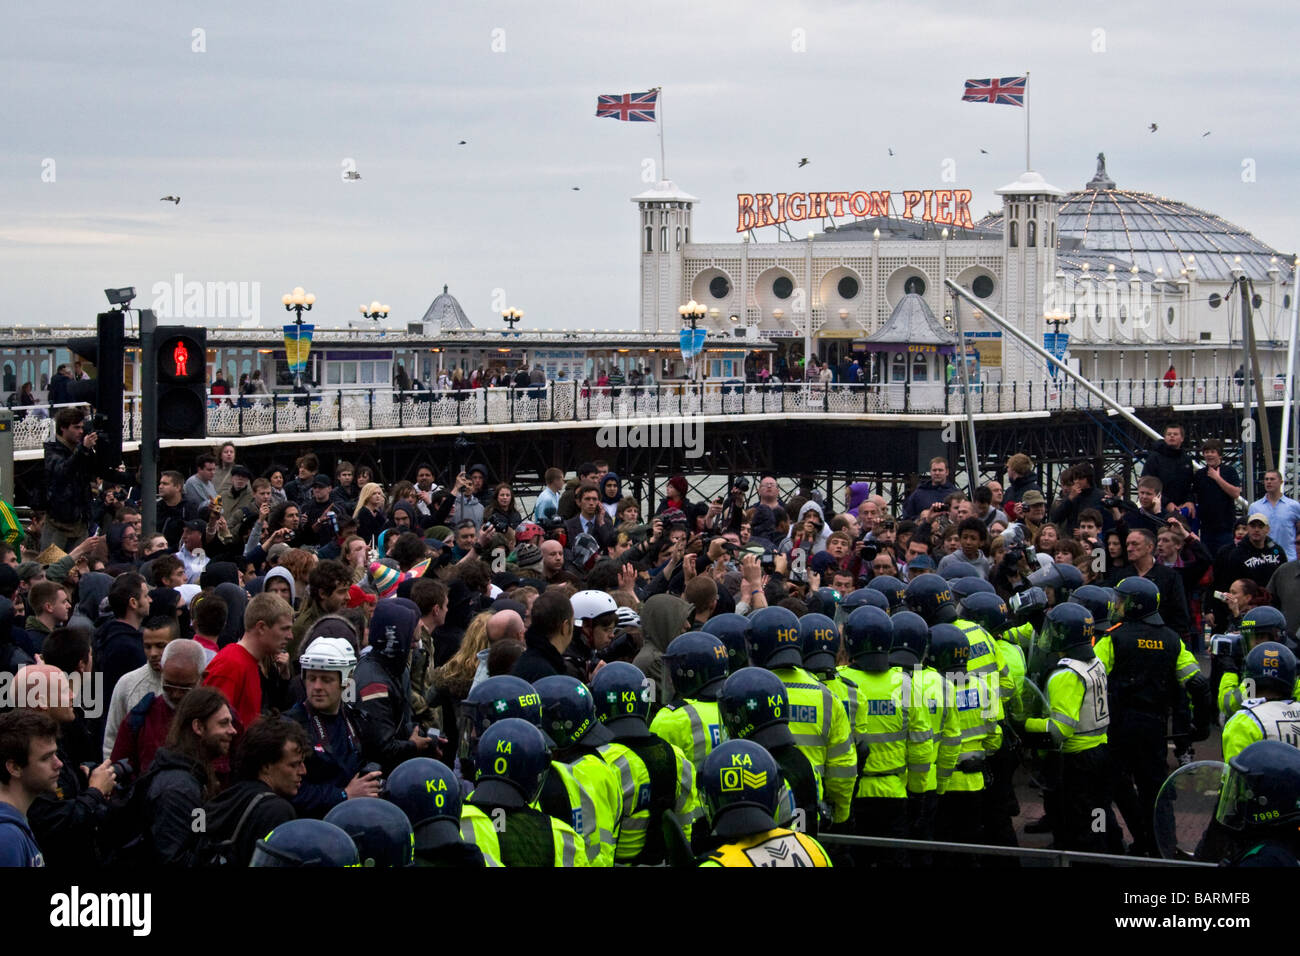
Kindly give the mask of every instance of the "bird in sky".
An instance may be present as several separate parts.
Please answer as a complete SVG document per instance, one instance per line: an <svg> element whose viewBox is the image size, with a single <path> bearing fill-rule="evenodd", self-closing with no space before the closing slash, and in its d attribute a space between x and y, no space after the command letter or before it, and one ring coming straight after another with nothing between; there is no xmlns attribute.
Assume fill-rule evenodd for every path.
<svg viewBox="0 0 1300 956"><path fill-rule="evenodd" d="M988 154L988 152L985 148L980 148L980 153L983 154Z"/></svg>
<svg viewBox="0 0 1300 956"><path fill-rule="evenodd" d="M466 145L468 141L462 140L460 140L457 145Z"/></svg>
<svg viewBox="0 0 1300 956"><path fill-rule="evenodd" d="M571 186L572 191L580 191L581 187L576 186L572 187Z"/></svg>
<svg viewBox="0 0 1300 956"><path fill-rule="evenodd" d="M180 198L181 197L169 195L161 198L160 201L170 201L179 206Z"/></svg>
<svg viewBox="0 0 1300 956"><path fill-rule="evenodd" d="M806 157L802 157L798 162L797 167L801 168L809 164L809 159Z"/></svg>
<svg viewBox="0 0 1300 956"><path fill-rule="evenodd" d="M360 173L354 170L350 170L345 173L345 178L349 180L358 180L362 178Z"/></svg>
<svg viewBox="0 0 1300 956"><path fill-rule="evenodd" d="M1202 138L1206 137L1210 135L1212 131L1207 131L1202 134Z"/></svg>
<svg viewBox="0 0 1300 956"><path fill-rule="evenodd" d="M1153 122L1149 126L1149 130L1154 133L1158 128L1158 124Z"/></svg>

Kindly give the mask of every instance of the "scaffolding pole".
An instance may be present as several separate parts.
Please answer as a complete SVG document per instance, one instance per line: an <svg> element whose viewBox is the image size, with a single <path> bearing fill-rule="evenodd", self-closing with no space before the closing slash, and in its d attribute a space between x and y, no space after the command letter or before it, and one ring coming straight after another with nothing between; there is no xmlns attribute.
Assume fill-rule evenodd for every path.
<svg viewBox="0 0 1300 956"><path fill-rule="evenodd" d="M1152 439L1158 441L1162 440L1163 436L1099 389L1003 318L989 308L987 304L976 298L973 293L950 279L945 279L945 285L956 295L964 299L1031 350L1062 371L1100 401Z"/></svg>

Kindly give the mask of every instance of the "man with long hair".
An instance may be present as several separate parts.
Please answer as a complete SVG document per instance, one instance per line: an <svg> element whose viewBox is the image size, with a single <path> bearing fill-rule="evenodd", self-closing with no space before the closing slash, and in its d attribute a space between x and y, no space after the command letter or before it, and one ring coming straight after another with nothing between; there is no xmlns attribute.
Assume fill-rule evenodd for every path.
<svg viewBox="0 0 1300 956"><path fill-rule="evenodd" d="M236 730L230 706L222 692L210 687L199 687L187 693L178 706L164 747L158 751L150 771L138 784L144 788L144 817L147 822L144 836L150 861L156 865L189 865L196 844L195 813L217 789L213 765L216 760L229 755Z"/></svg>

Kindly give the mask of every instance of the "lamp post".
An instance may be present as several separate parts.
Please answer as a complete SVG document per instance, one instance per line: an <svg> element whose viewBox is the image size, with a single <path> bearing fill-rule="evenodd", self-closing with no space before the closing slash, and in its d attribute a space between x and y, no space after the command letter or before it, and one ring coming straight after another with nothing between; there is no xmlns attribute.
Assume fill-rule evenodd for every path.
<svg viewBox="0 0 1300 956"><path fill-rule="evenodd" d="M508 308L502 312L502 319L509 327L509 331L513 332L516 324L522 320L524 316L524 312L514 308ZM503 334L509 334L509 332Z"/></svg>
<svg viewBox="0 0 1300 956"><path fill-rule="evenodd" d="M692 299L686 304L679 306L678 310L684 324L688 325L691 333L690 342L692 351L691 358L690 376L693 382L696 377L696 355L698 351L695 347L695 334L699 322L703 320L707 314L706 307Z"/></svg>
<svg viewBox="0 0 1300 956"><path fill-rule="evenodd" d="M374 320L377 322L387 317L390 311L390 307L385 304L381 304L377 301L372 301L368 306L364 304L359 306L359 312L363 317Z"/></svg>
<svg viewBox="0 0 1300 956"><path fill-rule="evenodd" d="M314 294L305 292L303 287L295 287L293 291L282 296L282 303L287 311L295 313L294 323L297 328L295 343L300 343L300 329L304 323L302 312L311 310L315 301ZM295 374L295 389L301 385L302 372L298 370ZM294 364L298 364L298 355L296 350Z"/></svg>

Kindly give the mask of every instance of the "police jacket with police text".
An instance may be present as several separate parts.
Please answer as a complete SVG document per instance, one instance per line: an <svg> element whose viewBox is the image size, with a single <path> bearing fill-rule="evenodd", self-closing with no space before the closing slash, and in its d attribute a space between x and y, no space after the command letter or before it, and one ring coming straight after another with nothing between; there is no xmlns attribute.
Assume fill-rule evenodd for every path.
<svg viewBox="0 0 1300 956"><path fill-rule="evenodd" d="M1183 645L1180 638L1170 628L1134 621L1125 621L1113 628L1098 641L1095 650L1097 656L1107 668L1109 693L1112 707L1116 712L1132 711L1163 719L1170 708L1177 705L1180 688L1178 677L1178 662Z"/></svg>

